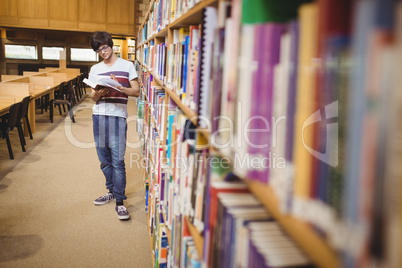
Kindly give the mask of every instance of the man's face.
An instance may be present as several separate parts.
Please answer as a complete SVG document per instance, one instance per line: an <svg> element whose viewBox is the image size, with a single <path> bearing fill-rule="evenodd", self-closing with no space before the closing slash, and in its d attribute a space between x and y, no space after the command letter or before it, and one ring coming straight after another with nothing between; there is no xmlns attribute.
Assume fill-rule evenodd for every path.
<svg viewBox="0 0 402 268"><path fill-rule="evenodd" d="M109 59L112 55L113 51L111 47L110 47L106 44L102 44L102 46L101 44L96 52L104 59Z"/></svg>

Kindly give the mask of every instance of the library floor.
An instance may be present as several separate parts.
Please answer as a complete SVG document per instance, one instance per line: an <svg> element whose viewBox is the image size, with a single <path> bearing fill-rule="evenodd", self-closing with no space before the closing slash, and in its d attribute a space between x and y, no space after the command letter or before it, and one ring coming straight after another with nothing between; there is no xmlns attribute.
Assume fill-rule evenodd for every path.
<svg viewBox="0 0 402 268"><path fill-rule="evenodd" d="M27 139L27 152L23 153L18 141L17 130L10 131L15 159L9 160L5 139L0 139L0 267L148 267L152 267L150 244L144 207L144 195L141 166L138 160L139 152L135 145L138 140L135 120L128 122L128 145L126 153L127 184L125 204L132 218L127 221L119 221L112 202L103 206L95 206L92 200L106 193L104 177L101 172L93 143L91 108L93 104L90 98L86 98L75 109L75 124L59 114L55 108L55 121L52 125L48 118L48 113L37 114L36 132L33 140ZM129 99L129 115L134 115L136 111L135 99Z"/></svg>

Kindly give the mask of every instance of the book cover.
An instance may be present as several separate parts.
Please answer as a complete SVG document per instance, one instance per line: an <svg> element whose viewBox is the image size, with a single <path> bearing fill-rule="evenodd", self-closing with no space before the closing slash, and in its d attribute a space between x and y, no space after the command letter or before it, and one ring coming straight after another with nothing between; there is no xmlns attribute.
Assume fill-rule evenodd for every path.
<svg viewBox="0 0 402 268"><path fill-rule="evenodd" d="M249 148L250 158L258 159L258 164L251 168L248 172L248 177L252 179L257 180L264 183L268 183L269 169L270 165L269 160L270 159L272 119L272 106L273 104L272 95L274 79L274 66L279 63L280 47L280 37L284 29L282 24L267 23L256 26L256 36L259 36L255 43L254 59L258 61L258 69L253 79L252 90L252 96L253 102L261 102L265 105L252 105L250 113L251 122L248 128L254 130L249 133L249 140L250 144Z"/></svg>
<svg viewBox="0 0 402 268"><path fill-rule="evenodd" d="M208 252L205 261L210 267L212 264L212 260L214 255L213 246L213 239L215 236L215 226L217 222L218 198L218 193L224 192L239 193L245 193L249 192L246 185L243 183L234 183L219 181L214 181L210 177L209 197L208 224L208 237L204 238L210 243L207 247Z"/></svg>
<svg viewBox="0 0 402 268"><path fill-rule="evenodd" d="M184 60L183 66L182 84L181 82L182 91L181 89L182 95L181 97L183 101L184 100L186 99L187 85L188 66L189 56L189 46L190 38L188 35L185 37L184 46L184 51L183 62Z"/></svg>
<svg viewBox="0 0 402 268"><path fill-rule="evenodd" d="M223 56L224 51L223 51L225 36L225 29L218 28L215 32L215 41L213 45L213 57L212 61L211 82L212 80L209 95L210 110L208 112L208 117L210 121L211 125L211 133L217 133L219 120L217 120L221 110L222 82L222 68L223 68L221 59Z"/></svg>
<svg viewBox="0 0 402 268"><path fill-rule="evenodd" d="M294 188L295 202L293 207L293 211L298 217L302 217L306 215L304 210L310 198L311 188L311 175L312 159L314 151L311 149L313 136L313 127L311 126L316 120L313 108L314 106L313 102L314 98L316 68L314 60L317 56L317 31L318 7L316 3L302 5L300 8L300 34L299 38L300 42L299 51L298 71L299 79L298 77L296 108L294 131L294 167L295 171L294 182Z"/></svg>
<svg viewBox="0 0 402 268"><path fill-rule="evenodd" d="M291 39L290 35L287 31L282 34L280 44L280 61L274 68L274 81L272 97L273 98L272 121L273 126L272 129L272 139L271 152L276 161L274 163L270 168L269 184L272 186L277 196L280 203L283 203L283 201L286 190L283 186L286 182L285 157L286 135L287 130L286 127L286 115L287 109L290 66L290 53Z"/></svg>
<svg viewBox="0 0 402 268"><path fill-rule="evenodd" d="M207 7L203 9L202 16L203 23L202 23L200 51L200 60L199 65L200 67L199 84L198 115L198 124L202 127L207 127L207 123L206 120L208 116L207 112L209 108L207 107L211 104L208 103L209 97L209 84L211 68L212 52L212 46L214 39L214 33L217 26L217 12L216 8L212 7Z"/></svg>
<svg viewBox="0 0 402 268"><path fill-rule="evenodd" d="M220 105L219 110L220 116L218 121L217 132L214 125L214 133L219 134L212 137L216 139L211 141L220 151L226 155L230 155L232 149L230 145L231 139L231 127L236 121L231 121L229 114L230 101L232 101L233 96L229 92L230 80L229 82L230 77L229 76L231 68L234 68L231 65L233 59L230 57L233 44L232 39L232 33L233 29L232 18L228 17L225 21L225 25L224 29L219 29L219 39L223 46L223 54L220 54L221 59L222 57L221 63L217 61L217 64L223 64L222 65L221 83L217 80L213 82L216 83L216 86L221 86L220 93ZM216 79L220 79L217 76ZM219 46L216 48L219 49Z"/></svg>
<svg viewBox="0 0 402 268"><path fill-rule="evenodd" d="M224 256L226 267L237 267L238 259L242 253L240 246L242 242L240 239L241 226L246 226L249 222L258 221L263 221L272 220L272 216L262 207L250 208L236 208L232 208L227 211L227 215L228 229L226 233L224 251Z"/></svg>
<svg viewBox="0 0 402 268"><path fill-rule="evenodd" d="M230 208L241 207L253 208L262 204L258 201L255 197L249 193L226 193L222 192L217 195L218 200L216 228L213 237L213 247L214 253L212 257L213 261L213 267L226 267L224 251L225 245L229 242L230 244L230 236L226 233L229 232L230 224L227 214L227 210Z"/></svg>
<svg viewBox="0 0 402 268"><path fill-rule="evenodd" d="M296 106L297 92L298 63L299 41L299 21L292 21L289 25L289 33L291 37L290 59L289 76L288 103L287 108L287 117L286 124L287 122L286 143L286 148L285 157L288 165L293 162L293 157L294 123Z"/></svg>
<svg viewBox="0 0 402 268"><path fill-rule="evenodd" d="M239 72L243 74L238 77L238 86L236 95L237 97L237 111L235 115L233 139L239 143L236 143L235 152L236 157L242 161L247 157L249 146L244 137L244 128L246 123L249 118L251 107L253 102L250 92L242 89L247 88L252 88L252 80L258 68L258 63L253 60L253 56L254 50L249 48L254 48L254 43L257 38L255 34L256 29L255 25L247 24L243 24L241 27L241 34L240 36L241 40L239 56L241 63L239 67ZM243 178L246 177L249 167L246 165L234 165L234 171L238 176Z"/></svg>

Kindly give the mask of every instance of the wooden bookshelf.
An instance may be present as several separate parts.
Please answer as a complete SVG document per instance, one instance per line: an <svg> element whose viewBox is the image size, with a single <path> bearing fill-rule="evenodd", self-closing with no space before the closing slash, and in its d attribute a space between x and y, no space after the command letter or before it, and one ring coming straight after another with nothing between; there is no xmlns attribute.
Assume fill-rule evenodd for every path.
<svg viewBox="0 0 402 268"><path fill-rule="evenodd" d="M180 108L187 117L195 124L197 124L197 116L195 112L188 107L184 105L181 101L179 96L169 88L165 87L165 90L168 94Z"/></svg>
<svg viewBox="0 0 402 268"><path fill-rule="evenodd" d="M283 228L299 245L317 266L320 267L337 268L341 267L338 257L333 249L320 237L312 230L311 226L291 216L283 214L279 209L279 204L272 188L264 184L255 181L245 180L246 183L251 192L258 198L272 215L280 224Z"/></svg>
<svg viewBox="0 0 402 268"><path fill-rule="evenodd" d="M166 37L168 35L168 31L169 27L167 24L167 26L156 34L155 33L155 37Z"/></svg>
<svg viewBox="0 0 402 268"><path fill-rule="evenodd" d="M201 18L202 13L202 9L208 6L214 6L216 7L218 3L218 0L204 0L195 5L194 7L189 10L184 14L178 18L169 25L170 28L176 28L185 27L189 25L195 24L199 24L201 22L202 16Z"/></svg>
<svg viewBox="0 0 402 268"><path fill-rule="evenodd" d="M145 16L144 21L143 21L138 29L142 30L144 27L144 25L148 20L150 14L153 10L153 5L154 7L155 0L151 0L150 3L149 9L148 10ZM141 45L142 45L146 42L142 42Z"/></svg>
<svg viewBox="0 0 402 268"><path fill-rule="evenodd" d="M174 101L180 108L183 112L193 123L193 124L197 125L197 119L198 117L195 111L194 111L184 104L182 102L179 96L172 90L168 87L164 85L163 81L156 77L153 72L149 70L146 66L141 63L140 63L142 67L146 69L149 73L153 75L153 79L157 82ZM203 136L209 140L210 140L210 133L211 133L210 129L209 129L198 127L198 132L202 134Z"/></svg>
<svg viewBox="0 0 402 268"><path fill-rule="evenodd" d="M288 235L293 238L302 250L309 256L313 263L319 267L324 267L333 268L342 267L336 251L332 249L326 241L316 233L310 225L299 220L292 216L283 214L280 210L278 201L272 189L268 185L253 181L245 180L250 192L261 201L261 202L283 228ZM153 39L156 43L164 38L168 37L168 43L172 43L170 30L193 25L197 25L201 23L202 9L208 6L218 6L219 0L205 0L200 2L181 16L167 25L160 32L153 34L138 46L143 48L144 44L148 43ZM148 67L141 63L141 66L149 73L153 75L154 82L164 88L167 97L168 95L177 105L188 119L189 119L197 126L197 113L184 104L181 100L179 96L160 79L156 77ZM185 219L199 256L202 258L204 246L204 239L186 216ZM209 144L211 137L211 130L198 128L198 132L206 139L206 143ZM139 29L142 30L152 11L155 0L152 0L145 19L142 23ZM171 242L171 232L167 229L169 245ZM214 152L221 153L210 144L209 147Z"/></svg>

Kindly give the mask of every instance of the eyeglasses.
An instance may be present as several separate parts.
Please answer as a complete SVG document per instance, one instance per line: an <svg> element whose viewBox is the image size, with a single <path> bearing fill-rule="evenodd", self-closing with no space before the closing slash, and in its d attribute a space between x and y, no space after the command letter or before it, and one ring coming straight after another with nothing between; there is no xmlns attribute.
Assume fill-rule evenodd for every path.
<svg viewBox="0 0 402 268"><path fill-rule="evenodd" d="M95 51L98 53L100 53L104 51L108 48L110 47L107 45L103 47L98 49L98 50Z"/></svg>

